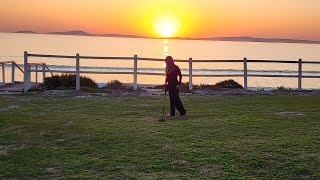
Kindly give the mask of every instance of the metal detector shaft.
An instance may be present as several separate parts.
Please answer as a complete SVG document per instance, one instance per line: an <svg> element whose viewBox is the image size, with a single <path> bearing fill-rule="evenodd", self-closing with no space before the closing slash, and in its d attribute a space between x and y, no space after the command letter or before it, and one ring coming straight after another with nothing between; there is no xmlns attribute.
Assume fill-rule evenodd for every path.
<svg viewBox="0 0 320 180"><path fill-rule="evenodd" d="M165 102L167 91L167 89L165 89L164 100L163 101L163 105L162 118L161 120L164 120L164 114L165 106Z"/></svg>

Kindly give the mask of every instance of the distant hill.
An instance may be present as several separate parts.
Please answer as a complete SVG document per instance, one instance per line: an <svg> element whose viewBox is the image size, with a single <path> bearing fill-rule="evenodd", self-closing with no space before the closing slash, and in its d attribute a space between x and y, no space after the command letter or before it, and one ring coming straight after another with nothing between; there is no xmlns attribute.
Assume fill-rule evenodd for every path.
<svg viewBox="0 0 320 180"><path fill-rule="evenodd" d="M88 33L84 31L68 31L64 32L52 32L46 33L44 34L48 34L63 35L69 35L84 36L95 36L92 34Z"/></svg>
<svg viewBox="0 0 320 180"><path fill-rule="evenodd" d="M266 38L246 37L220 37L200 38L185 38L175 37L170 39L190 40L196 40L217 41L228 41L249 42L262 42L283 43L295 43L314 44L320 44L320 41L305 40L293 39L270 38ZM160 39L164 39L162 38L158 38L142 36L135 35L117 34L91 34L87 32L78 30L74 30L76 31L55 32L43 33L39 33L31 31L18 31L15 33L21 33L42 34L46 34L65 35L86 36L91 36L108 37L112 37L133 38L143 38Z"/></svg>
<svg viewBox="0 0 320 180"><path fill-rule="evenodd" d="M66 35L83 36L92 36L109 37L116 37L133 38L149 38L151 37L147 37L134 35L116 34L91 34L87 32L78 30L73 31L57 32L39 33L31 31L18 31L14 33L24 33L41 34L47 34L62 35Z"/></svg>
<svg viewBox="0 0 320 180"><path fill-rule="evenodd" d="M96 34L95 36L110 37L117 37L132 38L152 38L150 37L141 36L135 35L131 35L117 34Z"/></svg>
<svg viewBox="0 0 320 180"><path fill-rule="evenodd" d="M36 34L36 32L30 31L18 31L15 33L23 33L32 34Z"/></svg>
<svg viewBox="0 0 320 180"><path fill-rule="evenodd" d="M246 37L217 37L215 38L208 38L210 39L222 41L236 41L253 42L266 42L283 43L298 43L315 44L320 44L320 41L305 40L291 39L272 38L264 38Z"/></svg>

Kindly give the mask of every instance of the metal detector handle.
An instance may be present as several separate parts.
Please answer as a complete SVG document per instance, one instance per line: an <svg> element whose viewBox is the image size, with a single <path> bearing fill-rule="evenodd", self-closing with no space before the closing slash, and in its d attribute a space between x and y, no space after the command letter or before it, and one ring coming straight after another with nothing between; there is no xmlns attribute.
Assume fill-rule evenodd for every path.
<svg viewBox="0 0 320 180"><path fill-rule="evenodd" d="M167 90L168 92L168 85L163 85L163 87L166 93Z"/></svg>

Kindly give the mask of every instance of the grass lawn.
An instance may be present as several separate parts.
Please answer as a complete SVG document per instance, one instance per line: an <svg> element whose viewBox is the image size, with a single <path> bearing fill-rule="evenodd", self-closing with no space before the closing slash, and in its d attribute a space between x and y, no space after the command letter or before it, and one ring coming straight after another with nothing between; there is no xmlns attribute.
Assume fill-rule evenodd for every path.
<svg viewBox="0 0 320 180"><path fill-rule="evenodd" d="M186 119L177 117L163 122L156 121L161 117L163 100L161 96L143 97L137 96L115 97L53 97L41 95L16 95L14 96L0 96L0 179L62 179L179 179L320 179L320 97L302 96L198 96L194 95L181 97L190 116Z"/></svg>

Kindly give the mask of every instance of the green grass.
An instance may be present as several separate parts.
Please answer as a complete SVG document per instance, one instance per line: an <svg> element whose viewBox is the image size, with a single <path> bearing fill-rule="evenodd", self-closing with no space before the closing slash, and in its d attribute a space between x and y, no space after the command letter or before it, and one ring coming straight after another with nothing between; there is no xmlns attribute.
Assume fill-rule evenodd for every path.
<svg viewBox="0 0 320 180"><path fill-rule="evenodd" d="M320 97L302 96L186 96L181 98L189 114L188 119L177 118L161 122L156 121L161 117L162 107L162 96L148 97L131 96L123 97L53 97L41 95L20 96L0 96L0 179L123 179L320 179Z"/></svg>

